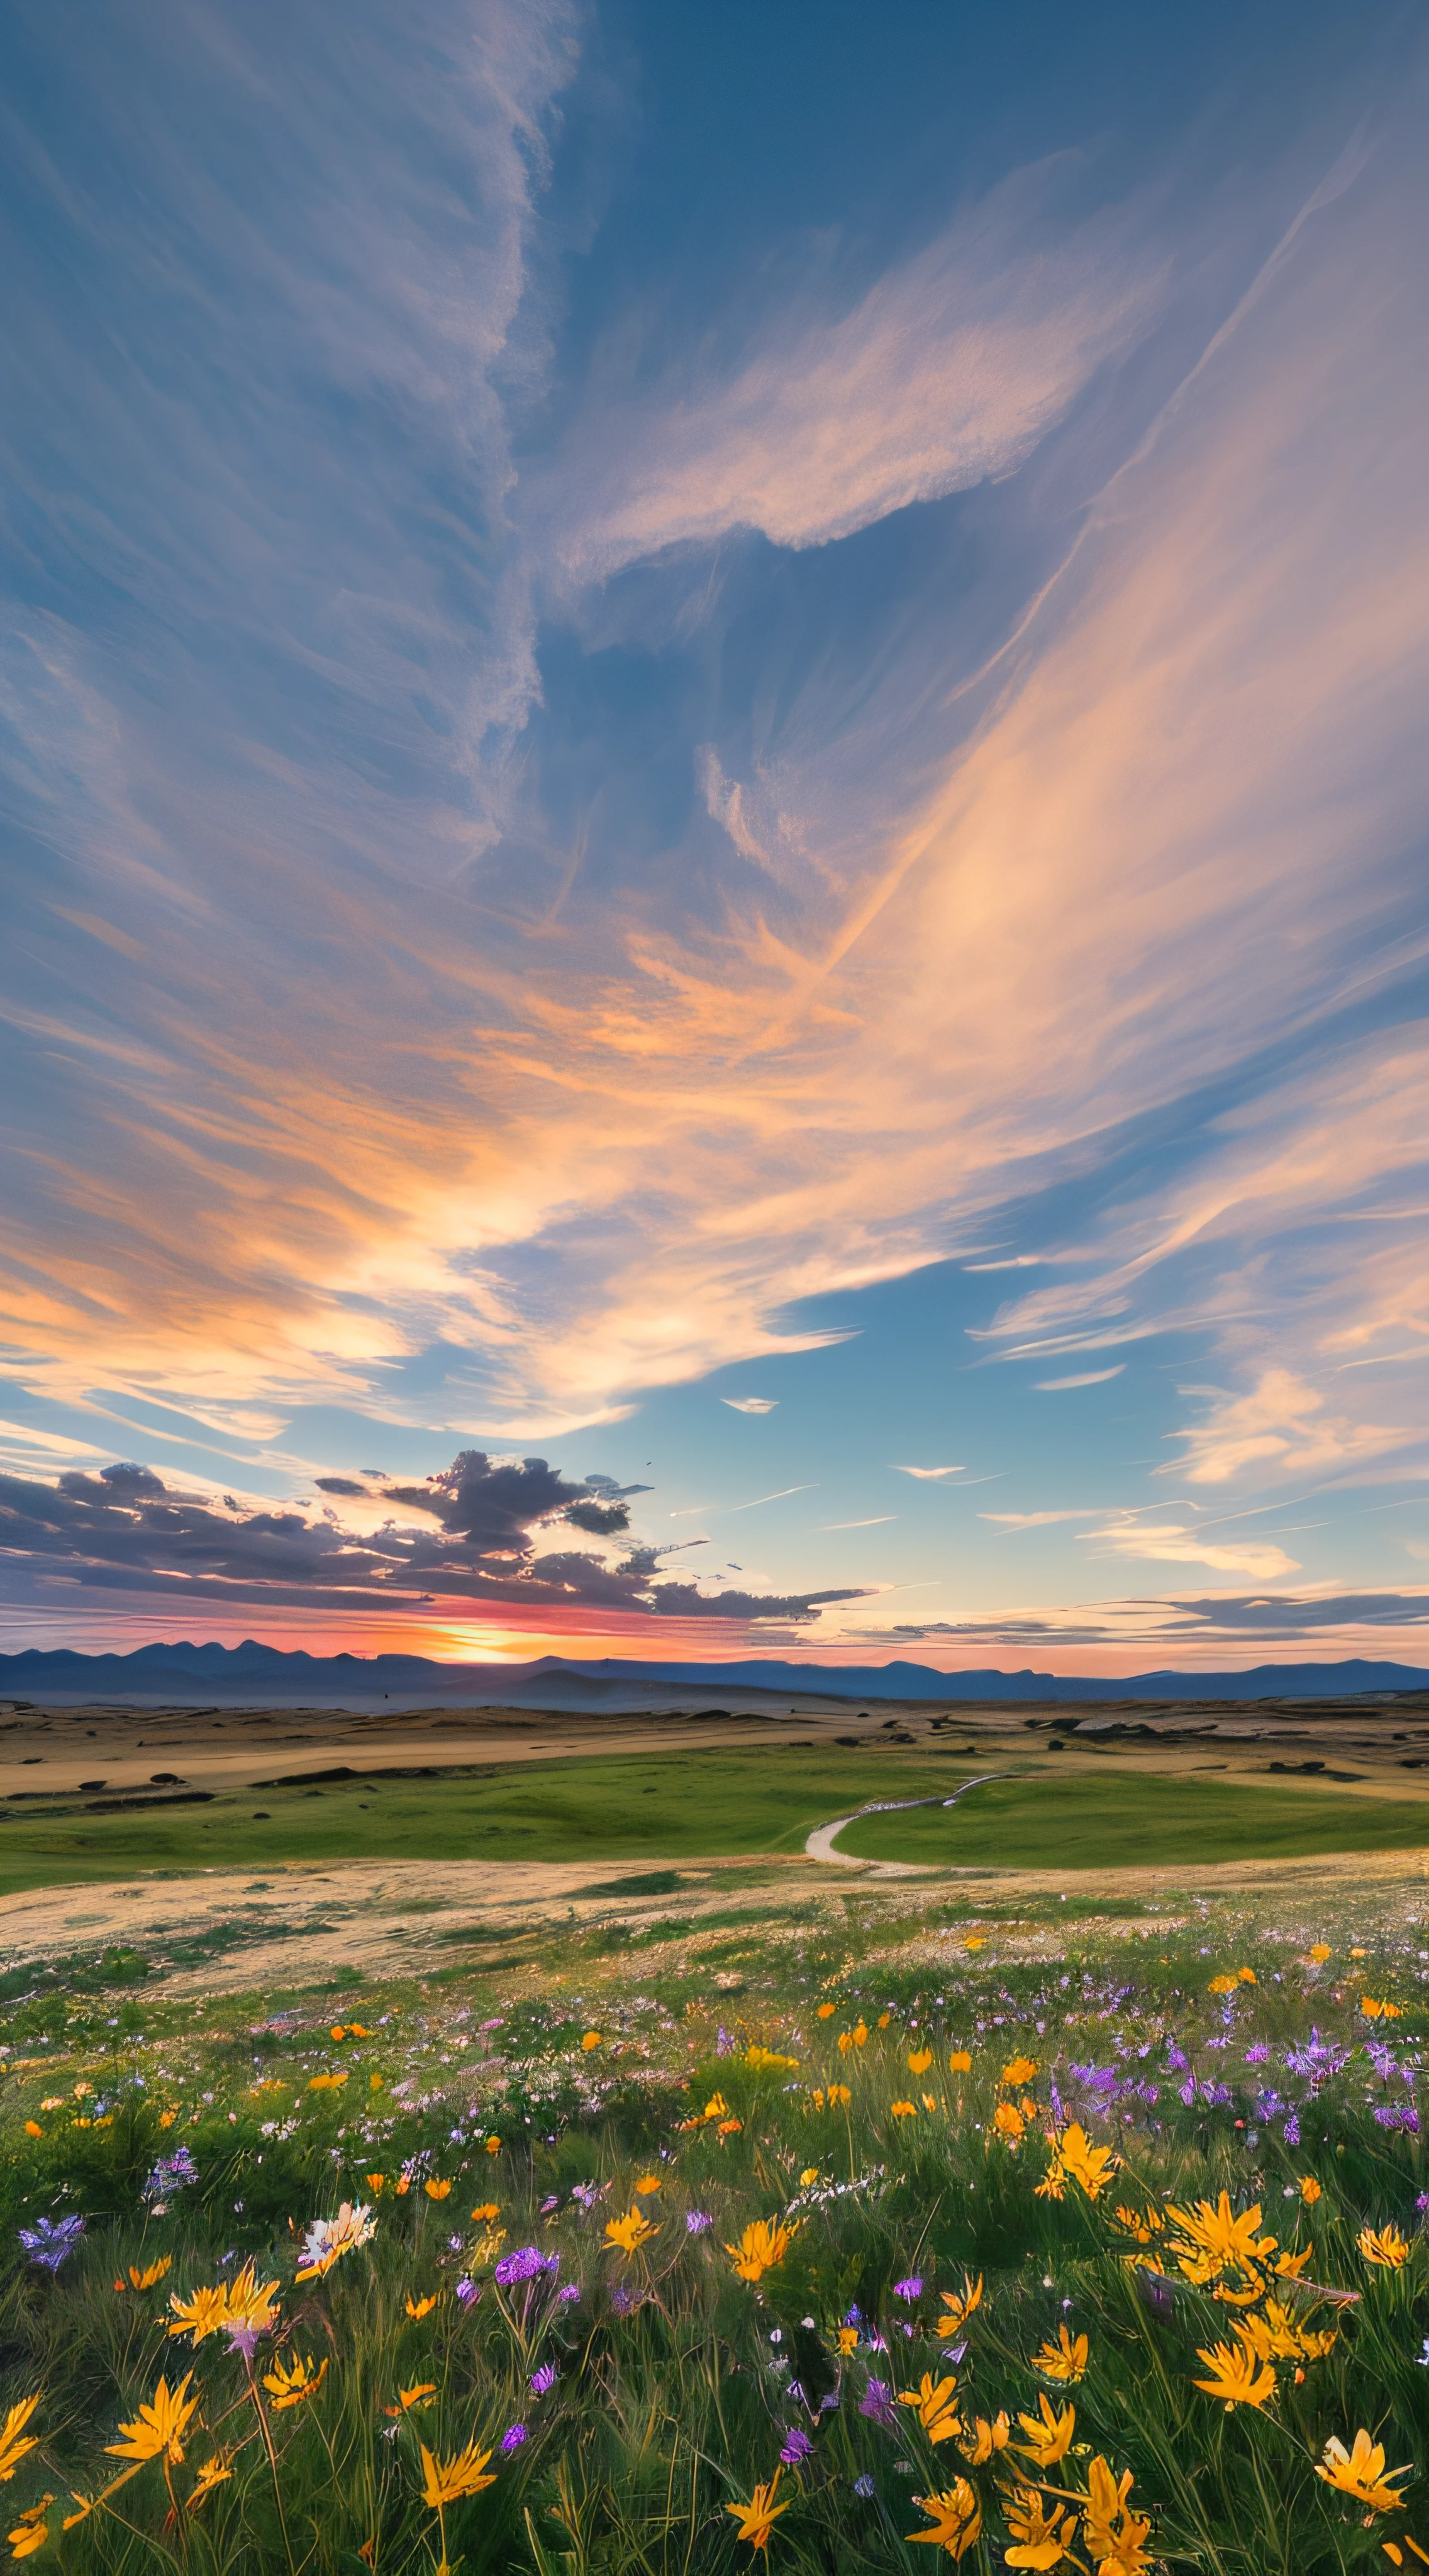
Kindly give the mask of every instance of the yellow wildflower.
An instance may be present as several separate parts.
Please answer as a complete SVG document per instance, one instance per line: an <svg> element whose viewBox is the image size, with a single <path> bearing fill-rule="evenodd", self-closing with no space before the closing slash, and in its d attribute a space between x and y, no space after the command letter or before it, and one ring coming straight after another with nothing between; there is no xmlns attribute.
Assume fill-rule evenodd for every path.
<svg viewBox="0 0 1429 2576"><path fill-rule="evenodd" d="M983 2466L996 2454L1007 2447L1010 2436L1009 2418L1004 2410L991 2420L979 2417L975 2419L971 2428L972 2440L960 2443L963 2454L972 2466Z"/></svg>
<svg viewBox="0 0 1429 2576"><path fill-rule="evenodd" d="M758 2283L766 2272L781 2265L796 2232L794 2225L786 2226L775 2220L759 2220L746 2227L738 2245L726 2244L725 2250L733 2257L736 2276L751 2283Z"/></svg>
<svg viewBox="0 0 1429 2576"><path fill-rule="evenodd" d="M1084 2544L1089 2558L1102 2576L1147 2576L1152 2563L1147 2547L1151 2529L1149 2517L1134 2514L1127 2500L1134 2481L1132 2471L1124 2471L1119 2480L1104 2457L1098 2455L1089 2463L1087 2495L1080 2500L1084 2521Z"/></svg>
<svg viewBox="0 0 1429 2576"><path fill-rule="evenodd" d="M1318 1942L1311 1945L1308 1956L1317 1965L1322 1965L1332 1955L1330 1945L1322 1942Z"/></svg>
<svg viewBox="0 0 1429 2576"><path fill-rule="evenodd" d="M1057 2153L1064 2175L1075 2181L1091 2200L1096 2201L1121 2161L1109 2147L1091 2145L1079 2123L1072 2123L1062 2134L1058 2142Z"/></svg>
<svg viewBox="0 0 1429 2576"><path fill-rule="evenodd" d="M832 2017L838 2007L831 2001L826 2000L817 2006L817 2018L824 2020Z"/></svg>
<svg viewBox="0 0 1429 2576"><path fill-rule="evenodd" d="M1084 2377L1089 2359L1089 2338L1083 2331L1073 2339L1065 2322L1060 2326L1058 2342L1045 2341L1033 2358L1033 2367L1050 2380L1073 2385Z"/></svg>
<svg viewBox="0 0 1429 2576"><path fill-rule="evenodd" d="M316 2075L309 2080L308 2091L334 2090L339 2089L348 2081L348 2074L345 2069L330 2073L326 2072Z"/></svg>
<svg viewBox="0 0 1429 2576"><path fill-rule="evenodd" d="M878 2016L877 2027L881 2031L889 2027L892 2017L892 2012L886 2010Z"/></svg>
<svg viewBox="0 0 1429 2576"><path fill-rule="evenodd" d="M853 2045L861 2049L866 2046L869 2035L867 2027L861 2016L852 2033Z"/></svg>
<svg viewBox="0 0 1429 2576"><path fill-rule="evenodd" d="M14 2475L21 2460L37 2446L37 2437L24 2437L26 2427L38 2408L42 2398L38 2393L11 2406L0 2429L0 2482L8 2482Z"/></svg>
<svg viewBox="0 0 1429 2576"><path fill-rule="evenodd" d="M1038 2062L1023 2055L1017 2055L1003 2069L1000 2079L1001 2087L1022 2087L1038 2072Z"/></svg>
<svg viewBox="0 0 1429 2576"><path fill-rule="evenodd" d="M914 2076L921 2076L933 2065L933 2051L927 2047L908 2053L906 2062L909 2070Z"/></svg>
<svg viewBox="0 0 1429 2576"><path fill-rule="evenodd" d="M230 2327L247 2325L261 2331L267 2330L274 2322L274 2294L279 2286L275 2278L261 2285L257 2284L254 2260L249 2258L228 2289L225 2324Z"/></svg>
<svg viewBox="0 0 1429 2576"><path fill-rule="evenodd" d="M436 2393L436 2383L417 2383L408 2388L398 2390L400 2406L403 2412L409 2411L415 2406L423 2404Z"/></svg>
<svg viewBox="0 0 1429 2576"><path fill-rule="evenodd" d="M228 2452L218 2452L200 2465L195 2485L186 2501L188 2510L197 2509L215 2488L233 2476Z"/></svg>
<svg viewBox="0 0 1429 2576"><path fill-rule="evenodd" d="M949 2489L929 2496L916 2496L912 2499L932 2520L933 2528L905 2537L911 2541L946 2547L957 2562L977 2543L982 2523L981 2507L971 2484L959 2477Z"/></svg>
<svg viewBox="0 0 1429 2576"><path fill-rule="evenodd" d="M146 2291L164 2278L172 2267L173 2256L163 2256L142 2270L136 2265L128 2266L128 2281L136 2291Z"/></svg>
<svg viewBox="0 0 1429 2576"><path fill-rule="evenodd" d="M1052 2502L1049 2511L1035 2490L1019 2486L1005 2503L1006 2519L1015 2545L1005 2551L1005 2565L1010 2568L1044 2571L1056 2568L1070 2551L1076 2537L1077 2519L1067 2506Z"/></svg>
<svg viewBox="0 0 1429 2576"><path fill-rule="evenodd" d="M24 2124L25 2133L32 2138L41 2138L44 2134L43 2127L32 2118L27 2118Z"/></svg>
<svg viewBox="0 0 1429 2576"><path fill-rule="evenodd" d="M470 2214L473 2222L488 2223L495 2220L499 2214L500 2204L493 2200L473 2208Z"/></svg>
<svg viewBox="0 0 1429 2576"><path fill-rule="evenodd" d="M1019 2413L1018 2421L1028 2438L1026 2444L1013 2446L1045 2470L1060 2461L1070 2448L1075 2428L1075 2410L1071 2404L1055 2411L1044 2392L1038 2399L1039 2416Z"/></svg>
<svg viewBox="0 0 1429 2576"><path fill-rule="evenodd" d="M433 2311L438 2303L437 2294L426 2294L416 2301L408 2294L405 2300L406 2313L409 2319L419 2321Z"/></svg>
<svg viewBox="0 0 1429 2576"><path fill-rule="evenodd" d="M766 2551L775 2520L788 2509L788 2499L781 2505L774 2501L782 2470L776 2467L773 2479L756 2486L748 2503L728 2504L724 2510L737 2521L739 2538L757 2552Z"/></svg>
<svg viewBox="0 0 1429 2576"><path fill-rule="evenodd" d="M1140 2244L1149 2244L1157 2234L1163 2231L1166 2223L1164 2215L1149 2205L1144 2213L1124 2204L1118 2204L1114 2213L1116 2223Z"/></svg>
<svg viewBox="0 0 1429 2576"><path fill-rule="evenodd" d="M492 2156L498 2155L501 2151L502 2142L499 2134L493 2133L486 2138L485 2145L485 2152ZM404 2186L399 2185L399 2189Z"/></svg>
<svg viewBox="0 0 1429 2576"><path fill-rule="evenodd" d="M387 2178L383 2172L369 2172L364 2177L366 2184L375 2196L379 2196L385 2187Z"/></svg>
<svg viewBox="0 0 1429 2576"><path fill-rule="evenodd" d="M434 2511L482 2491L495 2482L495 2473L486 2473L486 2464L491 2455L490 2449L479 2450L473 2438L462 2450L443 2461L421 2445L421 2463L424 2477L423 2500Z"/></svg>
<svg viewBox="0 0 1429 2576"><path fill-rule="evenodd" d="M1375 2267L1398 2270L1407 2262L1411 2246L1392 2222L1377 2232L1369 2228L1361 2230L1356 2240L1359 2250L1366 2261Z"/></svg>
<svg viewBox="0 0 1429 2576"><path fill-rule="evenodd" d="M191 2417L198 2409L201 2397L186 2398L192 2377L190 2371L171 2393L161 2374L151 2403L141 2405L134 2420L120 2423L120 2432L127 2437L123 2442L105 2446L108 2454L143 2462L165 2453L173 2464L181 2463L184 2455L181 2438Z"/></svg>
<svg viewBox="0 0 1429 2576"><path fill-rule="evenodd" d="M851 2100L851 2089L843 2084L831 2083L827 2089L827 2100L831 2108L847 2107Z"/></svg>
<svg viewBox="0 0 1429 2576"><path fill-rule="evenodd" d="M971 2070L972 2060L970 2052L964 2049L950 2052L948 2063L950 2071L957 2073L966 2073Z"/></svg>
<svg viewBox="0 0 1429 2576"><path fill-rule="evenodd" d="M602 2045L602 2035L599 2031L592 2029L585 2032L580 2043L583 2052L590 2053Z"/></svg>
<svg viewBox="0 0 1429 2576"><path fill-rule="evenodd" d="M1168 2212L1183 2240L1172 2246L1184 2275L1195 2284L1204 2285L1232 2268L1252 2272L1276 2251L1277 2240L1272 2236L1257 2236L1263 2214L1259 2203L1237 2216L1232 2211L1228 2192L1222 2189L1216 2206L1203 2199L1190 2210L1168 2203Z"/></svg>
<svg viewBox="0 0 1429 2576"><path fill-rule="evenodd" d="M945 2291L940 2294L943 2306L949 2312L939 2320L938 2332L941 2339L950 2340L959 2334L970 2317L983 2302L983 2275L979 2275L975 2285L965 2272L963 2288L960 2294Z"/></svg>
<svg viewBox="0 0 1429 2576"><path fill-rule="evenodd" d="M995 2109L993 2125L995 2132L1002 2137L1011 2145L1018 2145L1025 2132L1026 2122L1018 2109L1010 2103L999 2103Z"/></svg>
<svg viewBox="0 0 1429 2576"><path fill-rule="evenodd" d="M7 2534L14 2560L20 2560L44 2546L49 2536L47 2518L48 2509L54 2500L53 2492L48 2492L20 2515L17 2525Z"/></svg>
<svg viewBox="0 0 1429 2576"><path fill-rule="evenodd" d="M453 2186L449 2179L429 2178L424 2183L424 2190L427 2197L434 2202L445 2200L450 2194Z"/></svg>
<svg viewBox="0 0 1429 2576"><path fill-rule="evenodd" d="M228 2321L228 2292L224 2285L198 2288L189 2300L182 2300L178 2293L171 2294L169 2304L176 2320L167 2326L170 2337L189 2333L196 2344L210 2334L221 2329Z"/></svg>
<svg viewBox="0 0 1429 2576"><path fill-rule="evenodd" d="M1299 2187L1302 2200L1306 2205L1313 2205L1319 2201L1322 2196L1322 2187L1314 2175L1307 2174L1301 2178Z"/></svg>
<svg viewBox="0 0 1429 2576"><path fill-rule="evenodd" d="M901 2392L898 2401L900 2405L916 2410L921 2424L934 2444L953 2438L963 2430L962 2420L958 2412L956 2396L957 2381L953 2375L934 2381L930 2373L924 2372L919 2389Z"/></svg>
<svg viewBox="0 0 1429 2576"><path fill-rule="evenodd" d="M799 2179L801 2188L808 2188L818 2181L820 2169L816 2166L810 2166L801 2170Z"/></svg>
<svg viewBox="0 0 1429 2576"><path fill-rule="evenodd" d="M628 2257L658 2231L654 2225L633 2201L628 2215L607 2222L604 2233L608 2242Z"/></svg>
<svg viewBox="0 0 1429 2576"><path fill-rule="evenodd" d="M855 2351L858 2341L858 2328L854 2325L843 2325L836 2329L835 2339L836 2349L841 2356L847 2356Z"/></svg>
<svg viewBox="0 0 1429 2576"><path fill-rule="evenodd" d="M753 2072L784 2072L796 2069L799 2062L797 2058L776 2052L757 2044L751 2044L746 2050L744 2063Z"/></svg>
<svg viewBox="0 0 1429 2576"><path fill-rule="evenodd" d="M1356 2432L1352 2449L1347 2452L1341 2440L1332 2436L1326 2444L1322 2463L1315 2471L1319 2478L1376 2513L1398 2509L1403 2496L1388 2480L1402 2480L1414 2474L1411 2465L1386 2473L1384 2446L1372 2442L1369 2432L1362 2427Z"/></svg>
<svg viewBox="0 0 1429 2576"><path fill-rule="evenodd" d="M1228 2412L1241 2403L1260 2408L1276 2396L1275 2372L1259 2358L1252 2344L1243 2341L1234 2347L1220 2342L1211 2348L1197 2347L1198 2355L1214 2376L1194 2381L1196 2387L1224 2403Z"/></svg>
<svg viewBox="0 0 1429 2576"><path fill-rule="evenodd" d="M892 2117L897 2118L916 2116L916 2105L911 2101L904 2099L898 2099L890 2104L890 2113Z"/></svg>
<svg viewBox="0 0 1429 2576"><path fill-rule="evenodd" d="M318 2370L314 2374L311 2355L304 2358L295 2353L287 2367L280 2361L263 2377L263 2386L270 2394L274 2410L279 2411L301 2404L315 2395L321 2387L329 2365L328 2356L324 2358Z"/></svg>

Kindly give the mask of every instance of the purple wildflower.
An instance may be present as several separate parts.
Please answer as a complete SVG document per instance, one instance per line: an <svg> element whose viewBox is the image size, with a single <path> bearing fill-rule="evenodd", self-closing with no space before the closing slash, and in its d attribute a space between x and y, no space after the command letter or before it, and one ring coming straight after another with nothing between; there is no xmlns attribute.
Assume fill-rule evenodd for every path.
<svg viewBox="0 0 1429 2576"><path fill-rule="evenodd" d="M259 2338L269 2330L267 2326L245 2319L230 2323L226 2327L230 2350L238 2353L247 2362L251 2363Z"/></svg>
<svg viewBox="0 0 1429 2576"><path fill-rule="evenodd" d="M1266 2042L1258 2042L1245 2052L1245 2064L1258 2064L1266 2062L1269 2056L1269 2048Z"/></svg>
<svg viewBox="0 0 1429 2576"><path fill-rule="evenodd" d="M613 2312L617 2315L623 2317L628 2315L636 2305L634 2293L624 2285L618 2285L612 2290L610 2302Z"/></svg>
<svg viewBox="0 0 1429 2576"><path fill-rule="evenodd" d="M503 2453L512 2453L520 2449L529 2439L525 2425L519 2422L510 2426L503 2436L500 2446Z"/></svg>
<svg viewBox="0 0 1429 2576"><path fill-rule="evenodd" d="M871 2474L863 2473L853 2481L853 2492L858 2496L865 2499L871 2498L875 2493L875 2481Z"/></svg>
<svg viewBox="0 0 1429 2576"><path fill-rule="evenodd" d="M181 2144L172 2155L157 2161L144 2186L144 2197L149 2200L166 2197L175 2190L193 2183L198 2179L197 2168L189 2148Z"/></svg>
<svg viewBox="0 0 1429 2576"><path fill-rule="evenodd" d="M895 2295L906 2303L911 2304L921 2296L924 2284L922 2276L909 2276L893 2284Z"/></svg>
<svg viewBox="0 0 1429 2576"><path fill-rule="evenodd" d="M1292 2111L1285 2117L1283 2135L1285 2144L1292 2147L1298 2146L1300 2142L1300 2126L1298 2115Z"/></svg>
<svg viewBox="0 0 1429 2576"><path fill-rule="evenodd" d="M533 2279L543 2273L556 2271L559 2264L559 2255L544 2255L534 2245L517 2249L497 2262L494 2276L499 2286L506 2287Z"/></svg>
<svg viewBox="0 0 1429 2576"><path fill-rule="evenodd" d="M529 2385L532 2395L539 2398L547 2394L556 2383L558 2375L555 2363L546 2363L530 2376Z"/></svg>
<svg viewBox="0 0 1429 2576"><path fill-rule="evenodd" d="M871 2378L858 2408L861 2415L887 2429L891 2429L895 2421L891 2390L887 2384Z"/></svg>
<svg viewBox="0 0 1429 2576"><path fill-rule="evenodd" d="M77 2212L55 2222L46 2217L38 2217L33 2228L18 2229L19 2240L36 2264L55 2274L84 2233L85 2221Z"/></svg>
<svg viewBox="0 0 1429 2576"><path fill-rule="evenodd" d="M781 2463L788 2466L796 2466L810 2455L813 2446L808 2434L800 2426L789 2429L779 2453Z"/></svg>
<svg viewBox="0 0 1429 2576"><path fill-rule="evenodd" d="M578 2301L582 2294L579 2284L572 2283L564 2286L558 2293L558 2303L569 2304Z"/></svg>
<svg viewBox="0 0 1429 2576"><path fill-rule="evenodd" d="M1184 2105L1188 2107L1195 2101L1195 2081L1193 2076L1188 2076L1186 2080L1179 2088L1179 2097Z"/></svg>
<svg viewBox="0 0 1429 2576"><path fill-rule="evenodd" d="M468 2277L464 2277L455 2284L455 2295L464 2310L479 2300L481 2294L479 2286Z"/></svg>
<svg viewBox="0 0 1429 2576"><path fill-rule="evenodd" d="M686 2213L685 2225L690 2235L700 2235L708 2231L712 2223L712 2213L692 2209Z"/></svg>

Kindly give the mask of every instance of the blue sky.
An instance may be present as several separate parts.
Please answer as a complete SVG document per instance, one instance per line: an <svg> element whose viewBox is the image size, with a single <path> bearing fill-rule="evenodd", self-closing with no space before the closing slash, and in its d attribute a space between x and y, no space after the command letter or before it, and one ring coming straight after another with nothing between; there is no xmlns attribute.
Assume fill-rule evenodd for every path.
<svg viewBox="0 0 1429 2576"><path fill-rule="evenodd" d="M123 6L19 26L6 90L0 241L8 313L0 982L0 1419L6 1640L96 1643L196 1632L472 1651L788 1652L1104 1670L1429 1649L1425 1217L1429 555L1422 475L1425 20L1420 8L764 9Z"/></svg>

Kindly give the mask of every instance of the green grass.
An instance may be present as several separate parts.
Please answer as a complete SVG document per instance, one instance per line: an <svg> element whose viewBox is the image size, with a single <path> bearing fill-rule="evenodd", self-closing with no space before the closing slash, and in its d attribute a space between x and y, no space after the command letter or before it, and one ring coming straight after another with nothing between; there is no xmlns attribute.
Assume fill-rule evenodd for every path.
<svg viewBox="0 0 1429 2576"><path fill-rule="evenodd" d="M0 1834L0 1892L130 1876L146 1871L402 1860L630 1862L800 1851L811 1830L870 1799L946 1793L975 1766L889 1752L864 1755L754 1747L747 1749L513 1764L432 1779L383 1779L380 1773L325 1784L227 1793L206 1805L128 1814L14 1814ZM1113 1777L1016 1780L973 1790L966 1805L869 1818L846 1831L841 1846L851 1854L950 1864L1084 1868L1411 1846L1429 1840L1429 1810L1303 1790L1240 1788L1119 1769Z"/></svg>
<svg viewBox="0 0 1429 2576"><path fill-rule="evenodd" d="M918 1795L968 1776L972 1765L790 1750L776 1747L638 1757L601 1757L504 1765L432 1779L383 1780L381 1771L323 1785L227 1792L208 1805L113 1815L18 1816L0 1832L0 1892L151 1871L360 1860L630 1861L800 1850L810 1830L871 1797Z"/></svg>
<svg viewBox="0 0 1429 2576"><path fill-rule="evenodd" d="M1419 1874L1407 1864L1396 1889L1308 1888L1290 1921L1281 1894L1187 1904L1181 1923L1073 1927L1078 1899L1048 1908L1063 1937L1033 1955L987 1917L977 1953L915 1944L953 1911L935 1884L865 1881L848 1912L832 1873L796 1912L774 1907L741 1927L751 1969L742 2001L712 1990L707 1950L695 1989L648 1954L597 1959L584 1926L550 1941L545 1989L513 1994L494 1960L283 2010L271 1988L198 1997L155 1972L126 1992L136 1961L118 1949L0 1996L0 2408L36 2401L5 2478L5 2527L40 2540L38 2576L456 2576L933 2576L928 2497L966 2477L984 2518L963 2576L1002 2576L1028 2453L970 2457L974 2424L1071 2405L1070 2447L1038 2480L1050 2500L1126 2480L1136 2525L1110 2567L1131 2576L1381 2576L1429 2538L1429 2376L1419 2366L1429 2288L1422 2137L1375 2115L1424 2098L1429 1989ZM194 2338L168 2303L233 2287L244 2254L278 2302L257 2342L253 2384L223 2331ZM1253 2238L1212 2283L1182 2274L1175 2213L1225 2192ZM1230 2413L1203 2385L1209 2347L1275 2326L1275 2356L1252 2404ZM164 2376L194 2410L172 2452L124 2472L116 2443ZM1404 2503L1337 2492L1315 2474L1326 2442L1382 2441ZM306 2226L360 2195L377 2231L318 2279L299 2279ZM483 2490L431 2511L422 2445L448 2461L470 2442L487 2458ZM1121 2169L1089 2189L1048 2169L1074 2117ZM768 2559L738 2538L732 2514L784 2462ZM727 2247L773 2220L797 2221L759 2280L737 2275ZM24 2256L45 2220L76 2237L53 2274ZM961 2432L912 2405L955 2371ZM267 2407L295 2362L322 2376L310 2401ZM1309 2264L1301 2291L1286 2291L1261 2230ZM1398 2228L1399 2267L1366 2259L1362 2227ZM1072 2380L1048 2378L1048 2345L1084 2336ZM649 2234L632 2254L608 2230L635 2202ZM1312 2077L1297 2060L1314 2029L1332 2053ZM180 2147L191 2165L156 2188L145 2176ZM946 2310L976 2280L981 2296L957 2325ZM1055 2576L1105 2563L1081 2544Z"/></svg>
<svg viewBox="0 0 1429 2576"><path fill-rule="evenodd" d="M1009 1779L973 1789L953 1808L934 1807L863 1817L839 1837L839 1849L855 1856L942 1865L1023 1867L1069 1871L1404 1848L1429 1843L1429 1810L1421 1806L1199 1781L1126 1771L1109 1778Z"/></svg>

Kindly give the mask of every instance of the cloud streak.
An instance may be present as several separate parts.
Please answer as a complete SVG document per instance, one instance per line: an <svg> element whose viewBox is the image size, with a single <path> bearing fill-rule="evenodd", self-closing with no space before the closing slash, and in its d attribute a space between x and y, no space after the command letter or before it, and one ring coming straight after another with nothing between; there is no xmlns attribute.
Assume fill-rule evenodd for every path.
<svg viewBox="0 0 1429 2576"><path fill-rule="evenodd" d="M1068 408L1099 365L1149 323L1159 267L1124 215L1057 224L1053 215L1069 174L1057 163L1011 176L902 267L884 275L841 315L772 313L735 372L719 379L696 359L681 380L636 401L607 381L571 439L583 461L569 470L555 549L567 571L588 581L671 545L710 544L732 528L755 528L780 547L826 545L914 502L933 500L1016 468ZM736 805L731 833L744 828Z"/></svg>

